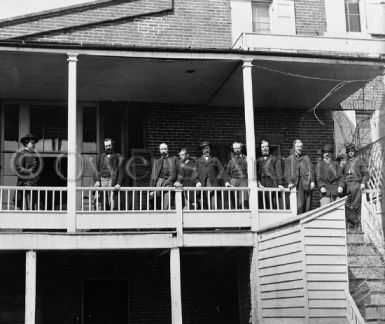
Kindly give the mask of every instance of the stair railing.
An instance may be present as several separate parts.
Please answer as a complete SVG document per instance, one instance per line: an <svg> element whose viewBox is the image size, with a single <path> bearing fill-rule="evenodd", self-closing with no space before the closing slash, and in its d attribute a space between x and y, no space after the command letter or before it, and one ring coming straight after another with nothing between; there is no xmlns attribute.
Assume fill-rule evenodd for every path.
<svg viewBox="0 0 385 324"><path fill-rule="evenodd" d="M350 293L347 289L345 289L346 305L346 318L348 323L351 324L365 324L365 322L359 310L352 297Z"/></svg>

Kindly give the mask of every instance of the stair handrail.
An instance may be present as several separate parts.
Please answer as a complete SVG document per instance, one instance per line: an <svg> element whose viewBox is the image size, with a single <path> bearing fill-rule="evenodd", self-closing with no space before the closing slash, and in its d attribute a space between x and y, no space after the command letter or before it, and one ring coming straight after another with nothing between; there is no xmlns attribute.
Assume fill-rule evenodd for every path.
<svg viewBox="0 0 385 324"><path fill-rule="evenodd" d="M365 237L369 239L374 245L383 256L385 252L385 238L383 230L382 217L381 212L376 211L373 207L371 203L366 200L366 194L364 191L362 195L361 214L361 222L362 230L364 233Z"/></svg>
<svg viewBox="0 0 385 324"><path fill-rule="evenodd" d="M361 314L348 289L345 289L346 310L346 318L348 323L351 324L365 324L365 321Z"/></svg>

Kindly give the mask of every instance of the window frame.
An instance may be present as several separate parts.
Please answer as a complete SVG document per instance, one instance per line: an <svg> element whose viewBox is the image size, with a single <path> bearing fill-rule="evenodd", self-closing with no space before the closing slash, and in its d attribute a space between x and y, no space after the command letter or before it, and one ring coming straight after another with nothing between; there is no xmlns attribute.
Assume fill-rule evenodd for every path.
<svg viewBox="0 0 385 324"><path fill-rule="evenodd" d="M253 33L264 34L271 34L272 32L272 19L271 10L272 0L252 0L251 3L251 10L252 22L251 20L252 26L252 31ZM254 7L259 5L260 6L267 6L268 12L269 27L269 31L268 32L262 31L256 31L254 27L257 22L256 22L254 14ZM261 24L260 21L259 24Z"/></svg>

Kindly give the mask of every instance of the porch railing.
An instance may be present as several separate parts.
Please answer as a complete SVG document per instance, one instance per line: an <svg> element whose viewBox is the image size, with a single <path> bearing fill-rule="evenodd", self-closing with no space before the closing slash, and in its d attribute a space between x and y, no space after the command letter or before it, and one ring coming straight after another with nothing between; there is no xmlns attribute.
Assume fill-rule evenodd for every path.
<svg viewBox="0 0 385 324"><path fill-rule="evenodd" d="M5 187L0 187L0 211L12 212L28 211L48 212L57 211L66 211L67 201L67 187L33 187L11 186L7 186Z"/></svg>
<svg viewBox="0 0 385 324"><path fill-rule="evenodd" d="M141 229L145 230L152 229L168 230L187 229L210 229L225 228L249 229L283 220L296 212L296 193L287 189L281 190L277 188L217 187L156 188L152 187L123 187L118 190L96 187L78 187L76 195L76 212L71 215L67 211L67 187L29 187L1 186L0 191L0 228L45 229L66 229L68 223L76 224L76 230L99 229Z"/></svg>

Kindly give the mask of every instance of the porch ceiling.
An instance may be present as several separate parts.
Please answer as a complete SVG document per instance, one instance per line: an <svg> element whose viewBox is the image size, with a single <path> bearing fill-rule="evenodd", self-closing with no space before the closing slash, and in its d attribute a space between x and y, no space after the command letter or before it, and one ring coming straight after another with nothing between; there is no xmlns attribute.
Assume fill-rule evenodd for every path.
<svg viewBox="0 0 385 324"><path fill-rule="evenodd" d="M80 55L78 65L78 101L123 101L182 104L202 104L212 106L243 106L242 64L241 60L227 59L162 59L111 57ZM254 101L256 107L278 107L310 109L331 90L339 82L322 79L355 80L367 80L381 73L378 65L340 63L336 60L316 63L309 60L295 61L288 58L280 60L264 60L255 59L253 73ZM15 53L0 53L0 99L67 101L67 67L66 56L61 54ZM324 106L334 106L362 86L364 82L354 82L347 84L325 101ZM289 74L317 77L320 79L305 78Z"/></svg>

